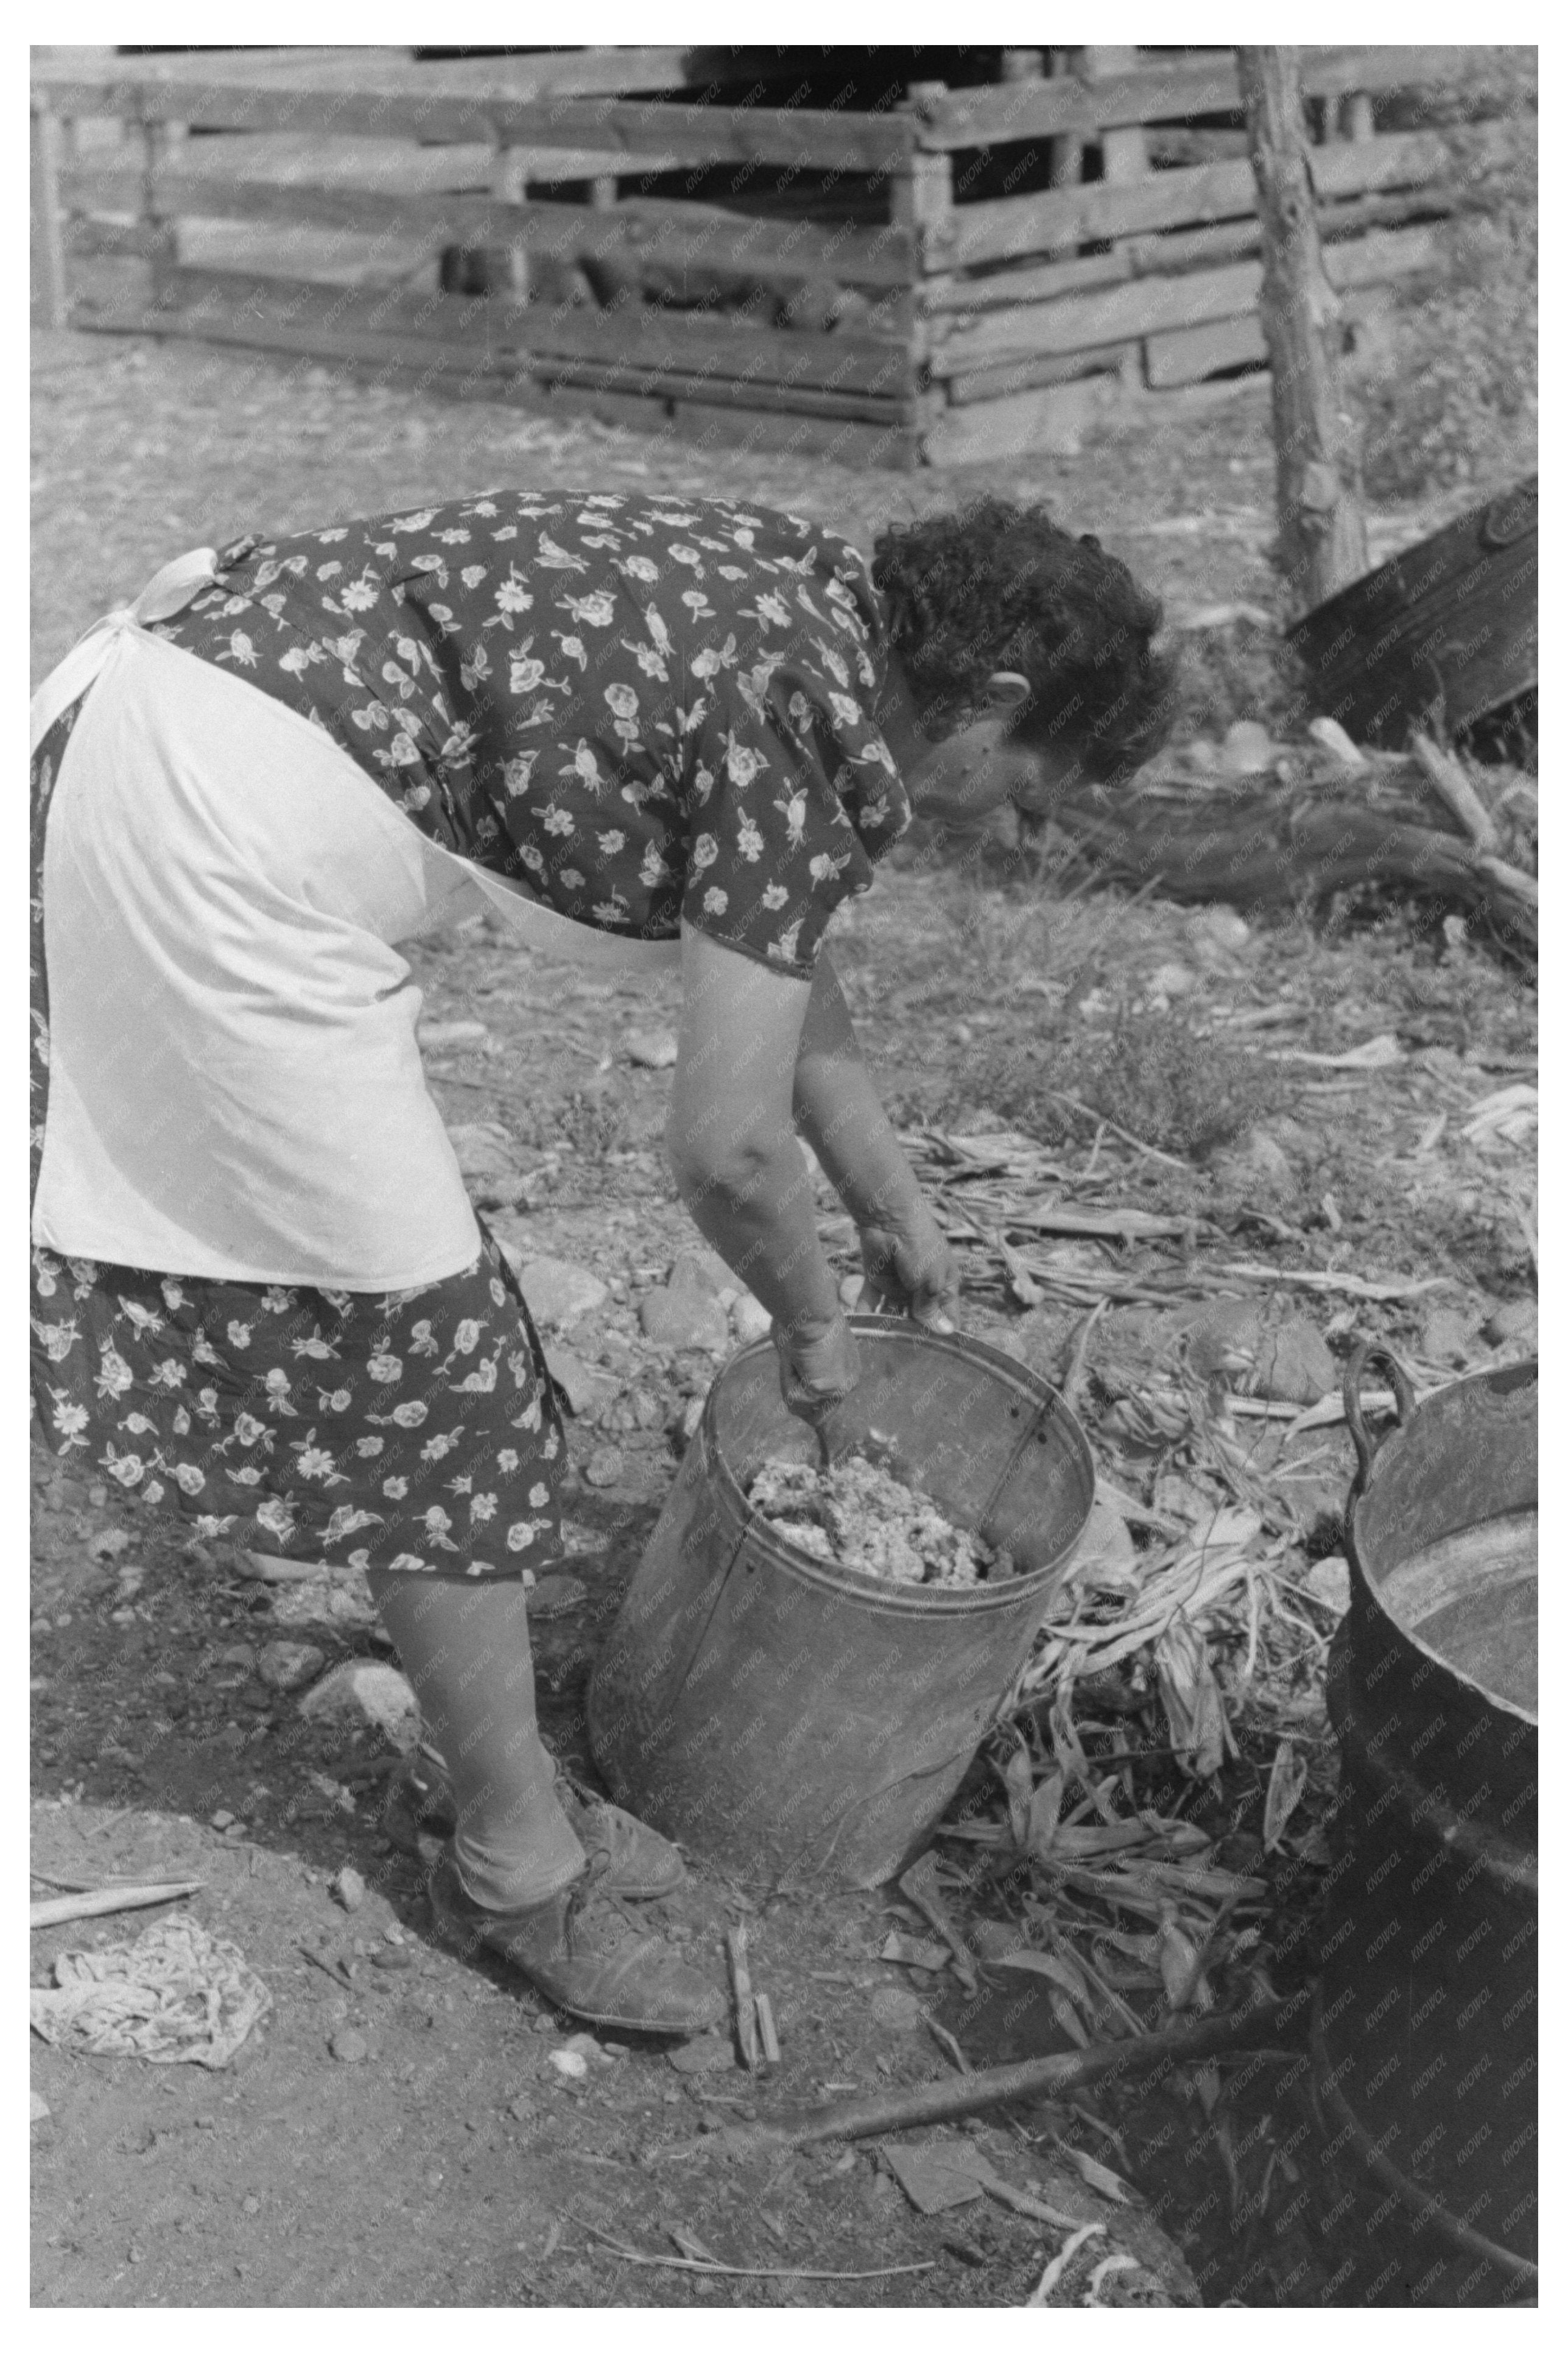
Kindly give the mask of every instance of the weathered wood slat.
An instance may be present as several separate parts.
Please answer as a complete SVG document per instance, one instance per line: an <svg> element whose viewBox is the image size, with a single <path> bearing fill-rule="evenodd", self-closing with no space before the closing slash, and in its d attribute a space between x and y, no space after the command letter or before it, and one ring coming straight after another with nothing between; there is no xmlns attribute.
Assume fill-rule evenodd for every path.
<svg viewBox="0 0 1568 2353"><path fill-rule="evenodd" d="M202 137L184 142L169 157L167 168L177 174L201 177L224 174L279 184L384 190L401 195L468 192L488 187L496 159L496 145L489 140L423 144L412 139L361 133L343 139L326 138L318 131L226 131L219 144ZM513 151L527 181L587 181L622 167L625 157L601 150L553 147L536 159L527 148ZM637 174L676 168L679 158L639 153L635 163ZM113 118L80 117L81 124L101 132L113 131Z"/></svg>
<svg viewBox="0 0 1568 2353"><path fill-rule="evenodd" d="M162 216L298 223L420 237L435 248L447 243L521 247L543 259L636 253L660 260L833 280L852 285L899 286L912 282L915 272L914 239L907 229L826 227L807 221L775 221L700 204L629 200L610 209L548 202L510 205L486 194L397 194L164 171L157 174L152 190ZM72 210L111 213L136 208L145 183L133 170L71 169L62 175L63 200Z"/></svg>
<svg viewBox="0 0 1568 2353"><path fill-rule="evenodd" d="M955 90L919 109L921 143L941 149L974 147L1231 110L1239 103L1234 61L1227 50L1209 59L1183 59L1089 81L1072 75Z"/></svg>
<svg viewBox="0 0 1568 2353"><path fill-rule="evenodd" d="M130 221L79 217L68 222L65 237L66 249L70 254L84 257L110 257L150 259L165 251L166 236L162 225Z"/></svg>
<svg viewBox="0 0 1568 2353"><path fill-rule="evenodd" d="M1226 50L1207 59L1170 61L1091 82L1071 76L954 91L921 108L921 143L947 150L1240 110L1240 94L1233 54ZM1403 88L1430 81L1468 80L1474 59L1468 47L1309 47L1300 53L1305 94L1320 96Z"/></svg>
<svg viewBox="0 0 1568 2353"><path fill-rule="evenodd" d="M731 402L872 419L912 415L913 384L906 353L897 347L884 385L861 361L826 362L821 348L839 339L736 330L699 319L651 322L657 333L628 333L625 321L558 313L490 300L333 287L245 272L176 269L169 272L167 307L127 311L115 321L122 332L132 318L142 332L174 332L266 348L328 350L347 357L406 357L438 372L479 368L554 381L655 389L724 406Z"/></svg>
<svg viewBox="0 0 1568 2353"><path fill-rule="evenodd" d="M1150 337L1144 349L1147 383L1156 390L1198 382L1221 369L1268 359L1262 329L1255 312L1241 316Z"/></svg>
<svg viewBox="0 0 1568 2353"><path fill-rule="evenodd" d="M1239 316L1255 309L1262 281L1261 263L1247 259L1227 267L1169 278L1150 277L1097 291L1018 307L953 332L932 358L933 369L947 376L968 372L980 365L1033 354L1081 350ZM1324 260L1331 284L1341 288L1376 282L1432 266L1441 255L1440 230L1425 227L1381 233L1327 248Z"/></svg>
<svg viewBox="0 0 1568 2353"><path fill-rule="evenodd" d="M1160 390L1199 383L1216 370L1267 361L1268 353L1261 325L1256 312L1242 317L1150 338L1145 344L1145 369L1149 386ZM1385 306L1390 298L1385 287L1374 283L1346 290L1341 302L1341 317L1347 324L1366 319Z"/></svg>
<svg viewBox="0 0 1568 2353"><path fill-rule="evenodd" d="M672 424L677 436L701 443L711 438L724 447L741 446L775 453L817 456L847 467L878 467L907 471L919 462L919 435L907 424L878 424L822 418L735 406L722 408L681 397L674 403Z"/></svg>
<svg viewBox="0 0 1568 2353"><path fill-rule="evenodd" d="M1262 235L1257 217L1130 240L1124 248L1136 277L1172 275L1258 254ZM1331 248L1374 229L1399 226L1416 218L1430 220L1435 214L1446 216L1456 208L1458 197L1446 198L1438 188L1413 188L1399 194L1353 198L1321 208L1318 221L1324 245Z"/></svg>
<svg viewBox="0 0 1568 2353"><path fill-rule="evenodd" d="M924 294L924 307L931 312L977 314L1008 307L1019 301L1038 301L1122 281L1132 274L1132 266L1124 248L1114 252L1024 268L1000 269L983 277L942 281Z"/></svg>
<svg viewBox="0 0 1568 2353"><path fill-rule="evenodd" d="M35 73L34 85L62 114L113 112L139 120L182 121L211 128L407 135L433 142L481 140L536 148L595 148L624 161L652 153L690 163L750 162L860 172L888 171L913 152L915 125L909 116L859 116L806 110L709 106L593 98L521 99L441 92L438 87L378 89L372 76L363 86L323 90L308 75L260 84L212 68L203 79L177 81L140 71L79 79L47 67Z"/></svg>
<svg viewBox="0 0 1568 2353"><path fill-rule="evenodd" d="M259 310L294 303L301 314L344 316L357 305L370 305L389 330L537 356L673 370L688 379L711 378L896 398L913 394L913 367L905 344L845 333L826 335L758 328L694 311L663 313L651 309L601 314L510 302L494 298L337 289L264 273L186 269L172 273L169 300L181 305L211 303L216 314L226 304L250 301Z"/></svg>
<svg viewBox="0 0 1568 2353"><path fill-rule="evenodd" d="M1136 344L1119 343L1066 353L1030 356L955 375L948 383L949 400L955 407L1007 397L1025 391L1062 384L1093 375L1121 373L1129 358L1136 358Z"/></svg>
<svg viewBox="0 0 1568 2353"><path fill-rule="evenodd" d="M1257 195L1250 164L1245 159L1152 173L1142 180L1118 186L1102 182L960 207L954 217L950 265L958 269L1049 250L1067 245L1254 214ZM1319 198L1339 198L1440 181L1453 169L1444 141L1434 132L1411 132L1312 149L1310 171ZM1504 152L1508 136L1505 125L1493 125L1482 142L1488 156Z"/></svg>

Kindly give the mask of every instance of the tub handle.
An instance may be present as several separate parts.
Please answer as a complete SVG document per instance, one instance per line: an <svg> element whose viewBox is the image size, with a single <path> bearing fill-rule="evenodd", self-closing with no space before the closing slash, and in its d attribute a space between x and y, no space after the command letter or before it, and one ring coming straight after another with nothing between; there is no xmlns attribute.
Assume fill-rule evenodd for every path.
<svg viewBox="0 0 1568 2353"><path fill-rule="evenodd" d="M1342 1391L1344 1415L1358 1457L1357 1493L1365 1487L1382 1438L1374 1439L1368 1430L1361 1392L1363 1379L1369 1366L1377 1362L1388 1367L1395 1399L1395 1427L1404 1427L1415 1407L1415 1392L1408 1374L1396 1357L1379 1343L1363 1340L1356 1344L1344 1374Z"/></svg>

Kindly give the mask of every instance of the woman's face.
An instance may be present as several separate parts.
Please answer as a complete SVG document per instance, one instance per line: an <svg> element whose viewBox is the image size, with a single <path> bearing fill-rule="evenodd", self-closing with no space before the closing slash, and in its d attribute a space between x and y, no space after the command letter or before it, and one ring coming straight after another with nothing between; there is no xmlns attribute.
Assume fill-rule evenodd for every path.
<svg viewBox="0 0 1568 2353"><path fill-rule="evenodd" d="M977 716L938 741L922 744L901 763L901 774L911 805L920 818L956 830L980 825L1008 798L1025 810L1047 807L1059 786L1074 773L1077 765L1062 754L1037 749L1013 738L1011 713Z"/></svg>

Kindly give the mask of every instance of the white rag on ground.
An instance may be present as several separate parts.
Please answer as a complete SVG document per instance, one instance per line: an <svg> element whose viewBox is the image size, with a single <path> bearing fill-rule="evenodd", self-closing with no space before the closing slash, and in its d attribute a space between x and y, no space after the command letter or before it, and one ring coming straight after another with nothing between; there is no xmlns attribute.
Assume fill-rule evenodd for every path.
<svg viewBox="0 0 1568 2353"><path fill-rule="evenodd" d="M574 922L429 839L323 730L245 681L151 634L147 625L181 609L213 574L205 549L167 565L135 603L100 622L41 687L31 708L32 744L88 688L56 780L47 819L43 898L49 1003L49 1096L32 1239L62 1254L185 1275L370 1291L412 1289L457 1273L478 1257L479 1238L454 1153L425 1082L416 1029L422 997L395 943L489 907L531 948L614 969L646 971L679 961L679 941L628 941Z"/></svg>
<svg viewBox="0 0 1568 2353"><path fill-rule="evenodd" d="M193 2062L214 2069L224 2067L272 2004L269 1992L235 1945L213 1936L193 1919L172 1915L151 1926L131 1945L59 1955L54 1965L55 1986L30 1989L30 2026L46 2041L79 2054L140 2058L157 2063Z"/></svg>

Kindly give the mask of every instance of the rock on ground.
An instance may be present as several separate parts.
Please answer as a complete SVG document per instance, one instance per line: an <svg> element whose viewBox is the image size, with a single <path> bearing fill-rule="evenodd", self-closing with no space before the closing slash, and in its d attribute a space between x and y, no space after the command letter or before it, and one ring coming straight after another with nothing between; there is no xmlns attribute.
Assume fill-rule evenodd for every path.
<svg viewBox="0 0 1568 2353"><path fill-rule="evenodd" d="M634 1065L656 1071L673 1067L678 1058L678 1042L673 1031L631 1032L626 1039L625 1047L627 1058Z"/></svg>
<svg viewBox="0 0 1568 2353"><path fill-rule="evenodd" d="M315 1677L325 1663L325 1654L313 1644L280 1640L268 1643L262 1648L258 1663L258 1672L261 1681L279 1692L289 1692L300 1688Z"/></svg>
<svg viewBox="0 0 1568 2353"><path fill-rule="evenodd" d="M1225 1189L1249 1199L1287 1201L1294 1198L1299 1188L1296 1175L1287 1153L1274 1136L1262 1127L1247 1130L1226 1148L1215 1154L1208 1164L1211 1176Z"/></svg>
<svg viewBox="0 0 1568 2353"><path fill-rule="evenodd" d="M550 1347L545 1354L551 1377L574 1416L592 1419L616 1398L620 1384L604 1369L589 1366L573 1352L561 1347Z"/></svg>
<svg viewBox="0 0 1568 2353"><path fill-rule="evenodd" d="M486 1124L472 1123L449 1125L447 1134L458 1159L459 1171L465 1178L475 1179L509 1177L518 1174L517 1164L502 1134Z"/></svg>
<svg viewBox="0 0 1568 2353"><path fill-rule="evenodd" d="M1128 1525L1120 1513L1102 1498L1095 1498L1082 1537L1073 1557L1074 1573L1092 1569L1100 1576L1113 1578L1135 1574L1138 1556Z"/></svg>
<svg viewBox="0 0 1568 2353"><path fill-rule="evenodd" d="M1258 1349L1253 1384L1255 1393L1268 1399L1308 1406L1331 1393L1338 1385L1339 1368L1320 1331L1308 1318L1297 1315L1265 1335Z"/></svg>
<svg viewBox="0 0 1568 2353"><path fill-rule="evenodd" d="M500 1247L519 1278L531 1312L537 1324L569 1330L604 1305L609 1297L608 1285L584 1269L550 1256L524 1257L517 1243L491 1223Z"/></svg>
<svg viewBox="0 0 1568 2353"><path fill-rule="evenodd" d="M1489 1318L1483 1329L1483 1336L1490 1345L1499 1346L1510 1344L1522 1344L1533 1348L1538 1343L1538 1307L1533 1301L1516 1301L1499 1307Z"/></svg>
<svg viewBox="0 0 1568 2353"><path fill-rule="evenodd" d="M750 1291L742 1291L732 1303L730 1311L731 1330L737 1344L744 1345L768 1336L772 1329L772 1317L760 1301Z"/></svg>
<svg viewBox="0 0 1568 2353"><path fill-rule="evenodd" d="M1430 1363L1447 1366L1462 1364L1471 1351L1475 1331L1474 1318L1450 1307L1438 1307L1428 1312L1422 1323L1418 1343L1420 1356Z"/></svg>
<svg viewBox="0 0 1568 2353"><path fill-rule="evenodd" d="M713 1353L725 1353L730 1344L730 1319L716 1297L689 1278L679 1290L673 1282L649 1292L640 1303L639 1319L645 1335L657 1345L669 1349L700 1348Z"/></svg>
<svg viewBox="0 0 1568 2353"><path fill-rule="evenodd" d="M412 1687L399 1670L381 1662L353 1661L332 1670L307 1693L300 1703L301 1714L312 1721L335 1721L345 1717L374 1725L406 1754L417 1742L420 1725L419 1708Z"/></svg>

